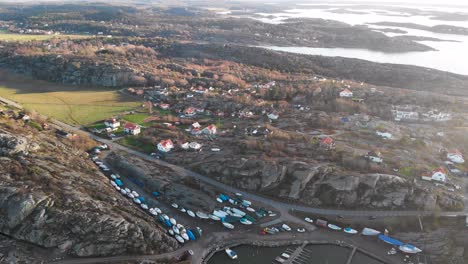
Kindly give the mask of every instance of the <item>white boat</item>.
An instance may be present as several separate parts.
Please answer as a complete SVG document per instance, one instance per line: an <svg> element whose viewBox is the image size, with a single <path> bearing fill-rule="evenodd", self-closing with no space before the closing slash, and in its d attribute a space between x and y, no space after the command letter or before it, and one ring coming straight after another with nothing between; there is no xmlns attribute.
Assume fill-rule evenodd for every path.
<svg viewBox="0 0 468 264"><path fill-rule="evenodd" d="M237 259L237 257L238 257L236 252L235 252L229 248L226 248L225 251L229 258L230 257L232 259Z"/></svg>
<svg viewBox="0 0 468 264"><path fill-rule="evenodd" d="M189 148L189 143L187 142L182 144L181 143L181 148L185 150L188 150Z"/></svg>
<svg viewBox="0 0 468 264"><path fill-rule="evenodd" d="M304 220L309 223L313 223L313 220L311 218L307 217L304 219Z"/></svg>
<svg viewBox="0 0 468 264"><path fill-rule="evenodd" d="M216 197L217 202L219 203L223 203L223 200L222 199L218 197L217 199Z"/></svg>
<svg viewBox="0 0 468 264"><path fill-rule="evenodd" d="M127 193L127 197L131 199L134 199L135 198L133 194L131 193Z"/></svg>
<svg viewBox="0 0 468 264"><path fill-rule="evenodd" d="M170 219L169 216L168 216L165 214L162 215L162 216L165 220L169 220Z"/></svg>
<svg viewBox="0 0 468 264"><path fill-rule="evenodd" d="M180 234L183 239L187 241L189 240L189 237L186 232L184 232Z"/></svg>
<svg viewBox="0 0 468 264"><path fill-rule="evenodd" d="M172 225L176 225L177 223L177 222L174 218L170 218L169 220Z"/></svg>
<svg viewBox="0 0 468 264"><path fill-rule="evenodd" d="M247 207L246 210L250 212L255 212L256 210L250 207Z"/></svg>
<svg viewBox="0 0 468 264"><path fill-rule="evenodd" d="M242 218L240 219L240 223L241 223L245 225L251 225L252 223L252 222L244 218Z"/></svg>
<svg viewBox="0 0 468 264"><path fill-rule="evenodd" d="M179 206L175 203L174 203L171 205L172 207L177 209L178 207Z"/></svg>
<svg viewBox="0 0 468 264"><path fill-rule="evenodd" d="M298 227L297 232L302 233L304 233L306 230L303 228L299 228Z"/></svg>
<svg viewBox="0 0 468 264"><path fill-rule="evenodd" d="M202 145L196 142L193 142L189 143L189 146L191 149L198 150L202 147Z"/></svg>
<svg viewBox="0 0 468 264"><path fill-rule="evenodd" d="M362 231L361 234L367 236L375 236L380 234L381 232L377 230L365 227Z"/></svg>
<svg viewBox="0 0 468 264"><path fill-rule="evenodd" d="M211 215L210 213L209 218L216 221L219 221L221 219L219 217L212 214Z"/></svg>
<svg viewBox="0 0 468 264"><path fill-rule="evenodd" d="M186 213L187 210L186 209L182 207L181 209L180 207L180 211L183 213Z"/></svg>
<svg viewBox="0 0 468 264"><path fill-rule="evenodd" d="M122 189L120 187L116 185L115 188L118 192L119 191Z"/></svg>
<svg viewBox="0 0 468 264"><path fill-rule="evenodd" d="M125 190L127 193L131 193L132 192L129 188L125 188Z"/></svg>
<svg viewBox="0 0 468 264"><path fill-rule="evenodd" d="M168 232L171 236L174 236L175 233L174 232L172 229L169 229Z"/></svg>
<svg viewBox="0 0 468 264"><path fill-rule="evenodd" d="M342 229L342 228L336 225L332 224L328 224L328 226L330 229L338 231Z"/></svg>
<svg viewBox="0 0 468 264"><path fill-rule="evenodd" d="M195 213L193 211L189 210L187 210L187 214L192 217L196 217Z"/></svg>
<svg viewBox="0 0 468 264"><path fill-rule="evenodd" d="M155 208L151 208L149 211L151 215L156 216L159 214L153 209Z"/></svg>
<svg viewBox="0 0 468 264"><path fill-rule="evenodd" d="M209 217L207 214L199 211L197 211L196 214L196 216L200 218L201 219L208 219Z"/></svg>
<svg viewBox="0 0 468 264"><path fill-rule="evenodd" d="M179 235L180 233L179 227L178 229L176 226L173 226L172 229L174 233Z"/></svg>
<svg viewBox="0 0 468 264"><path fill-rule="evenodd" d="M228 201L230 202L228 203L235 204L236 203L235 200L234 201L231 197Z"/></svg>
<svg viewBox="0 0 468 264"><path fill-rule="evenodd" d="M242 217L246 215L246 213L236 208L232 208L231 211L235 214L240 215Z"/></svg>
<svg viewBox="0 0 468 264"><path fill-rule="evenodd" d="M231 224L226 222L221 223L227 228L230 229L234 229L234 225Z"/></svg>
<svg viewBox="0 0 468 264"><path fill-rule="evenodd" d="M214 210L213 213L213 215L218 216L216 217L222 218L226 217L228 214L226 212L219 210Z"/></svg>
<svg viewBox="0 0 468 264"><path fill-rule="evenodd" d="M350 234L357 234L358 232L358 231L349 227L347 227L343 229L344 232Z"/></svg>
<svg viewBox="0 0 468 264"><path fill-rule="evenodd" d="M422 250L410 244L407 244L399 246L399 248L402 252L410 254L414 254L422 252Z"/></svg>
<svg viewBox="0 0 468 264"><path fill-rule="evenodd" d="M161 209L160 209L156 207L153 209L159 214L163 213L162 212Z"/></svg>
<svg viewBox="0 0 468 264"><path fill-rule="evenodd" d="M177 235L175 235L175 237L178 242L183 244L185 241L181 236Z"/></svg>
<svg viewBox="0 0 468 264"><path fill-rule="evenodd" d="M120 190L121 194L125 195L128 193L123 189Z"/></svg>
<svg viewBox="0 0 468 264"><path fill-rule="evenodd" d="M135 191L130 192L132 193L134 197L139 197L139 194Z"/></svg>
<svg viewBox="0 0 468 264"><path fill-rule="evenodd" d="M141 205L140 205L142 209L147 210L148 210L148 206L147 205L142 203Z"/></svg>

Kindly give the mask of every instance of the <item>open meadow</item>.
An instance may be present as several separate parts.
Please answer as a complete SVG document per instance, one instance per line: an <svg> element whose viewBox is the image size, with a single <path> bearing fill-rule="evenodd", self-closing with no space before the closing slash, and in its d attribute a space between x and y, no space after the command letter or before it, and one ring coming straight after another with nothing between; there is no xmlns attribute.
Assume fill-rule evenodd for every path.
<svg viewBox="0 0 468 264"><path fill-rule="evenodd" d="M122 94L117 90L105 88L75 86L56 84L15 76L4 72L0 72L0 96L17 102L22 105L28 110L34 110L39 113L73 125L86 125L118 114L125 111L131 111L140 105L140 103Z"/></svg>
<svg viewBox="0 0 468 264"><path fill-rule="evenodd" d="M1 30L0 31L0 41L9 41L24 42L34 40L43 41L41 40L46 40L54 38L86 38L90 36L80 35L44 35L26 34L22 34L8 33L7 31Z"/></svg>

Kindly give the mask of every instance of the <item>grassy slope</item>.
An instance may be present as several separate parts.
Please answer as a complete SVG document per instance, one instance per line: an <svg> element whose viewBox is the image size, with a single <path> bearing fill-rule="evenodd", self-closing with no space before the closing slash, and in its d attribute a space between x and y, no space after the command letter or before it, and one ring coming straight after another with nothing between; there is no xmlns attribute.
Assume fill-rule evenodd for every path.
<svg viewBox="0 0 468 264"><path fill-rule="evenodd" d="M13 100L21 104L29 110L35 110L40 113L57 119L67 123L85 125L107 118L127 110L131 110L138 106L138 102L127 101L122 102L118 91L108 90L82 91L77 90L17 93L16 89L10 87L0 86L0 96Z"/></svg>
<svg viewBox="0 0 468 264"><path fill-rule="evenodd" d="M90 36L78 35L37 35L21 34L17 34L9 33L3 30L0 30L0 41L17 41L21 42L33 40L39 40L39 41L43 40L47 40L53 38L85 38Z"/></svg>

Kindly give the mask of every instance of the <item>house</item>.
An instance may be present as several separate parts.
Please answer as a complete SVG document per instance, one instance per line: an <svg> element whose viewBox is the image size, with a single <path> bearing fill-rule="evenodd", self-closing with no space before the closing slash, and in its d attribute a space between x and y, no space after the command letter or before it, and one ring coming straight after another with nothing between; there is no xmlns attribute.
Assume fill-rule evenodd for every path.
<svg viewBox="0 0 468 264"><path fill-rule="evenodd" d="M208 135L213 135L217 133L217 128L214 124L208 126L202 130L202 133Z"/></svg>
<svg viewBox="0 0 468 264"><path fill-rule="evenodd" d="M120 127L120 122L114 118L106 120L105 121L104 123L106 127L113 129L118 129L116 128Z"/></svg>
<svg viewBox="0 0 468 264"><path fill-rule="evenodd" d="M439 167L432 171L432 175L431 177L433 181L446 182L446 177L447 177L445 168Z"/></svg>
<svg viewBox="0 0 468 264"><path fill-rule="evenodd" d="M454 163L456 163L460 164L465 162L464 158L462 154L458 149L456 149L449 151L447 154L447 159L448 159Z"/></svg>
<svg viewBox="0 0 468 264"><path fill-rule="evenodd" d="M202 146L202 145L196 142L192 142L190 143L189 144L189 148L194 150L196 151L200 151Z"/></svg>
<svg viewBox="0 0 468 264"><path fill-rule="evenodd" d="M394 136L391 133L385 132L376 131L376 134L381 137L385 139L390 139Z"/></svg>
<svg viewBox="0 0 468 264"><path fill-rule="evenodd" d="M196 122L192 124L192 129L200 129L201 127L201 125L197 122Z"/></svg>
<svg viewBox="0 0 468 264"><path fill-rule="evenodd" d="M393 106L392 113L393 116L395 121L400 121L404 120L409 121L415 121L419 120L419 114L417 111L415 106L409 105L400 105L396 106Z"/></svg>
<svg viewBox="0 0 468 264"><path fill-rule="evenodd" d="M333 148L335 144L333 139L332 138L327 136L327 137L322 138L320 141L319 146L322 148L328 149L332 149Z"/></svg>
<svg viewBox="0 0 468 264"><path fill-rule="evenodd" d="M353 93L348 89L347 88L343 90L339 93L340 98L341 97L343 97L348 98L353 97Z"/></svg>
<svg viewBox="0 0 468 264"><path fill-rule="evenodd" d="M173 142L169 139L167 140L162 140L159 144L158 142L157 149L161 152L166 153L170 151L174 148L174 146Z"/></svg>
<svg viewBox="0 0 468 264"><path fill-rule="evenodd" d="M130 123L126 123L124 127L124 132L131 135L136 135L140 134L141 130L141 127L137 124Z"/></svg>
<svg viewBox="0 0 468 264"><path fill-rule="evenodd" d="M382 163L383 161L382 156L381 158L381 153L377 151L369 151L365 156L369 161L377 163Z"/></svg>
<svg viewBox="0 0 468 264"><path fill-rule="evenodd" d="M245 134L249 136L265 136L265 137L271 133L271 132L268 128L258 126L260 127L249 127L245 129Z"/></svg>

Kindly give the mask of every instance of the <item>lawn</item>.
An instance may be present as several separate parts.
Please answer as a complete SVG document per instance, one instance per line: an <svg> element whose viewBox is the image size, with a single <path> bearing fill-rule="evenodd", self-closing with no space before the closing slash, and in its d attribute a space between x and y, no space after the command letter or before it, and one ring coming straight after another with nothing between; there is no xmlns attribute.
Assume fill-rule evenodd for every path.
<svg viewBox="0 0 468 264"><path fill-rule="evenodd" d="M39 35L21 34L9 33L5 31L0 30L0 41L15 41L22 42L34 40L40 40L38 41L47 40L53 38L86 38L91 36L79 35Z"/></svg>
<svg viewBox="0 0 468 264"><path fill-rule="evenodd" d="M35 92L22 92L10 87L3 86L0 82L0 96L4 97L17 102L24 106L28 110L34 110L41 114L45 115L70 124L79 125L84 125L93 123L127 111L133 110L141 104L138 102L132 101L127 98L123 99L121 94L117 91L97 88L93 90L77 90L80 88L75 88L75 90L53 91Z"/></svg>
<svg viewBox="0 0 468 264"><path fill-rule="evenodd" d="M117 141L119 144L138 150L149 154L150 153L155 152L155 147L154 145L145 143L139 140L139 138L135 136L127 136Z"/></svg>
<svg viewBox="0 0 468 264"><path fill-rule="evenodd" d="M129 122L135 123L141 125L145 125L145 124L144 120L152 115L148 114L149 113L136 113L134 114L130 114L123 117L123 119Z"/></svg>

